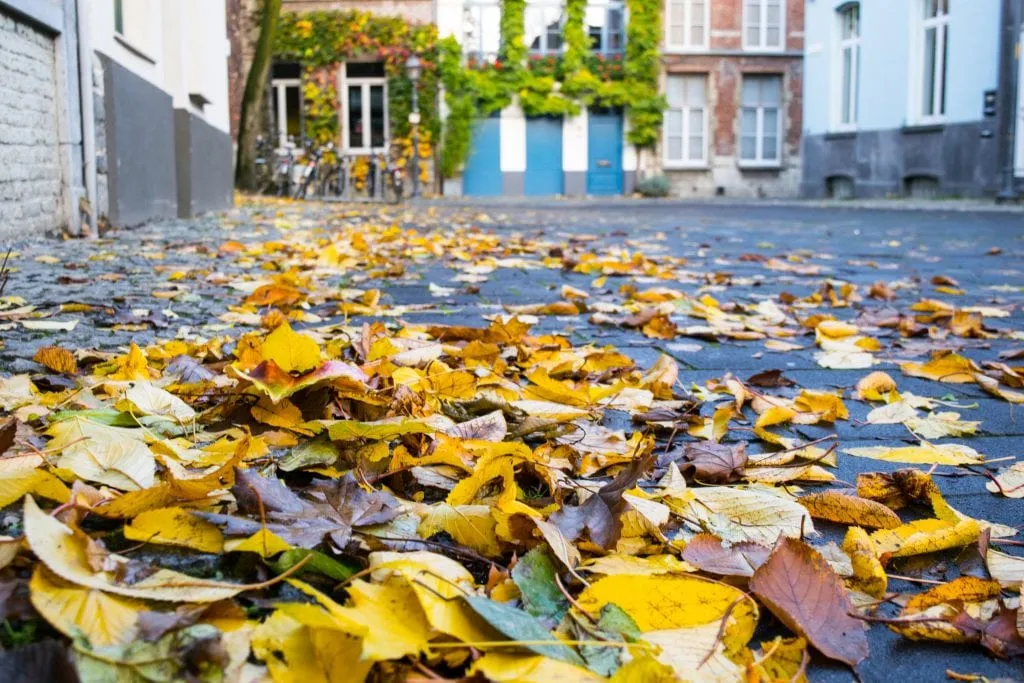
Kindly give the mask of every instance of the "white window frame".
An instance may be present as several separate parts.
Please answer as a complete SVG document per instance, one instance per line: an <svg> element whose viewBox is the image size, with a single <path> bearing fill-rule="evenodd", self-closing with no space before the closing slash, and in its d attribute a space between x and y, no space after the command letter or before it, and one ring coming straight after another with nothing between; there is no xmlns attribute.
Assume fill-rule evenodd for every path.
<svg viewBox="0 0 1024 683"><path fill-rule="evenodd" d="M591 49L591 53L606 56L619 56L625 54L628 23L629 19L625 0L591 0L587 3L585 11L584 28L589 42L590 37L589 26L586 20L586 12L595 9L600 9L604 11L605 15L604 23L602 27L602 50ZM621 17L621 32L622 36L621 47L615 50L608 49L610 33L610 22L608 18L612 10L619 10Z"/></svg>
<svg viewBox="0 0 1024 683"><path fill-rule="evenodd" d="M832 100L832 130L838 132L849 132L857 130L859 115L859 95L861 36L860 25L860 2L850 2L839 7L836 12L835 35L836 49L834 53ZM849 12L857 12L857 30L855 35L844 37L843 33ZM844 58L847 51L851 52L851 78L849 83L844 83ZM850 98L852 118L848 121L843 121L843 101L844 95Z"/></svg>
<svg viewBox="0 0 1024 683"><path fill-rule="evenodd" d="M387 153L390 143L390 131L388 85L386 77L359 77L351 78L347 77L347 64L343 63L339 71L341 99L342 145L343 152L358 155L369 155ZM374 148L370 145L372 137L370 103L370 88L375 85L383 85L384 125L384 146ZM350 147L349 90L350 86L361 86L361 105L360 116L364 124L363 145L359 147Z"/></svg>
<svg viewBox="0 0 1024 683"><path fill-rule="evenodd" d="M948 73L946 55L950 21L949 6L953 0L914 0L910 3L912 12L911 23L911 35L910 84L909 92L910 96L908 119L912 125L928 125L945 122L946 118L945 110L947 105ZM934 28L936 32L935 51L935 66L932 99L933 114L926 114L922 101L925 91L924 72L926 43L925 35L928 30ZM946 4L946 12L933 17L925 17L931 2L935 2L939 6Z"/></svg>
<svg viewBox="0 0 1024 683"><path fill-rule="evenodd" d="M668 170L703 169L708 168L709 150L709 101L708 92L709 74L705 73L668 74L665 79L679 78L684 79L698 77L703 80L704 92L704 106L693 106L686 102L679 109L682 122L682 130L677 137L681 136L683 143L682 149L684 159L673 159L669 157L669 150L668 139L672 132L668 128L667 124L663 125L663 152L662 157L663 167ZM686 158L689 150L690 126L690 115L692 111L700 108L703 112L702 121L702 155L700 159L692 159ZM668 80L666 80L666 94L668 91ZM670 104L666 111L674 109ZM686 90L685 85L683 89L685 99Z"/></svg>
<svg viewBox="0 0 1024 683"><path fill-rule="evenodd" d="M481 41L483 37L483 23L481 19L481 11L485 8L497 9L499 18L499 43L500 41L500 27L501 3L497 0L469 0L463 7L463 26L459 37L463 50L464 55L485 61L491 61L497 58L501 48L500 43L494 52L486 53L482 51ZM477 44L469 45L467 41L466 14L473 14L478 27L481 32L477 39Z"/></svg>
<svg viewBox="0 0 1024 683"><path fill-rule="evenodd" d="M755 149L756 153L755 159L743 159L742 154L742 112L747 108L742 101L742 94L743 80L740 86L740 115L737 121L739 127L737 139L737 155L738 165L744 169L776 169L781 168L784 142L783 134L784 130L785 104L785 77L779 74L743 74L743 79L752 78L776 78L779 88L779 102L777 107L776 124L776 157L772 159L767 159L763 157L764 139L764 120L765 106L756 107Z"/></svg>
<svg viewBox="0 0 1024 683"><path fill-rule="evenodd" d="M561 10L561 20L559 28L559 34L561 37L561 45L556 49L551 49L548 45L548 37L547 26L545 25L540 35L541 43L541 48L537 50L531 49L529 45L526 46L530 55L539 55L544 56L561 54L565 49L564 32L566 3L561 0L527 0L524 10L524 22L528 20L528 15L531 10L557 9Z"/></svg>
<svg viewBox="0 0 1024 683"><path fill-rule="evenodd" d="M713 0L703 0L703 22L703 35L702 44L696 46L692 42L693 8L694 0L665 0L665 52L705 52L709 50L710 42L710 7ZM672 28L673 6L681 6L683 11L683 30L685 41L681 44L671 42Z"/></svg>
<svg viewBox="0 0 1024 683"><path fill-rule="evenodd" d="M743 0L743 16L741 28L743 49L747 51L766 52L785 52L787 42L786 23L787 0L777 0L779 6L779 45L771 46L767 44L767 13L768 3L776 0ZM748 43L748 26L753 23L752 18L748 15L750 3L757 3L757 8L758 43Z"/></svg>
<svg viewBox="0 0 1024 683"><path fill-rule="evenodd" d="M159 18L151 0L120 0L120 4L115 0L111 0L113 34L115 42L119 43L137 56L151 63L156 64L154 37L157 35ZM116 22L117 4L121 6L122 25L121 30L117 30Z"/></svg>
<svg viewBox="0 0 1024 683"><path fill-rule="evenodd" d="M294 87L299 91L300 99L300 107L302 100L301 79L293 78L281 78L270 81L274 98L275 116L278 132L277 146L281 149L285 148L288 141L287 122L287 88ZM296 144L301 144L301 141L295 141Z"/></svg>

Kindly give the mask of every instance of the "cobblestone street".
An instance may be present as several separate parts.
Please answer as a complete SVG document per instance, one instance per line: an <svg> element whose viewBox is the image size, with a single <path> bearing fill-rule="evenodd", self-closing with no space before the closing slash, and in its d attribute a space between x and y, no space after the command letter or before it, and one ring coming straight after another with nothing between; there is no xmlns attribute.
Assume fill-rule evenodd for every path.
<svg viewBox="0 0 1024 683"><path fill-rule="evenodd" d="M631 202L547 204L535 207L516 204L417 205L391 208L263 202L194 221L171 221L114 233L96 241L35 241L13 244L0 311L0 376L47 373L32 357L45 345L74 350L81 365L125 353L131 341L144 348L172 340L202 342L223 336L226 355L242 333L260 331L274 300L252 303L256 289L273 281L306 292L290 312L295 329L324 333L324 343L365 323L485 326L489 317L511 312L534 324L531 335L564 335L575 345L615 346L646 372L665 353L680 363L678 390L703 392L707 382L731 375L742 380L776 369L794 385L770 384L774 393L795 397L802 389L842 391L849 419L790 426L788 433L809 442L837 433L839 454L849 449L919 443L904 424L868 424L868 414L880 404L855 399L853 388L871 371L885 371L902 391L939 400L963 420L980 421L975 437L934 439L935 443L968 445L992 461L990 476L1020 460L1024 420L1013 404L972 383L943 383L902 373L900 363L925 363L933 350L952 350L982 367L993 363L1019 367L1024 338L1024 222L1020 214ZM910 641L877 623L869 631L871 655L860 668L863 680L943 681L946 670L998 679L1020 679L1020 659L997 660L976 645ZM982 468L931 467L948 505L967 516L1013 527L1024 523L1022 500L989 492ZM891 560L889 590L911 592L980 568L971 548ZM804 321L816 314L833 316L880 342L875 352L822 359L828 348ZM647 303L671 303L671 334L648 334L646 324L623 322L622 304L647 291ZM894 471L909 465L841 454L832 472L840 489L863 472ZM732 422L723 443L748 441L748 453L771 448L751 435L752 414ZM810 680L850 680L849 670L814 653ZM963 335L949 332L942 311L977 314L982 323ZM817 542L842 541L846 526L816 520ZM632 432L628 413L610 410L603 424ZM783 632L768 614L754 639ZM360 234L373 235L383 250L367 254ZM796 335L779 336L772 330L786 318ZM352 243L334 243L331 235L349 229ZM579 300L579 314L553 305ZM700 414L709 418L715 410L708 399ZM1022 555L1020 546L1002 546L1008 554ZM51 376L51 391L67 381Z"/></svg>

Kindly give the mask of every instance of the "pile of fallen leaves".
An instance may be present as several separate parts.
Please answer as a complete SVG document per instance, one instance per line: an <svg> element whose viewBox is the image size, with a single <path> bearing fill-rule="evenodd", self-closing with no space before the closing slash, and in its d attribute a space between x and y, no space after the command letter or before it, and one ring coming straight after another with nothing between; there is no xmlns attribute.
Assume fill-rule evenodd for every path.
<svg viewBox="0 0 1024 683"><path fill-rule="evenodd" d="M722 279L686 270L685 260L587 248L587 239L552 246L468 229L429 234L390 225L342 224L331 232L295 231L286 242L223 242L216 257L248 265L249 274L232 279L209 272L168 274L169 293L190 279L216 280L238 295L216 335L193 334L117 353L44 345L36 354L39 372L0 376L0 499L11 535L0 538L0 606L9 621L43 619L64 640L40 642L7 655L35 680L129 681L351 681L480 677L497 681L802 681L813 653L856 667L870 655L866 628L888 628L910 639L975 644L1002 658L1024 655L1023 558L1013 554L1015 528L965 515L948 504L932 470L939 465L987 477L993 497L1024 498L1024 469L941 439L975 434L980 422L961 419L962 403L901 391L896 376L869 369L881 361L879 331L938 349L930 359L899 364L902 375L950 383L973 383L1006 401L1024 403L1021 351L980 365L940 342L1009 336L986 326L1000 309L966 310L928 298L894 310L892 282L865 291L824 278L815 294L725 304L682 286ZM618 349L535 329L548 316L586 316L590 323L635 329L649 339L741 340L778 353L816 344L822 367L864 370L851 390L797 388L778 370L693 384L668 353L643 368ZM404 279L412 262L444 262L467 291L501 268L549 268L592 278L589 288L564 285L556 302L506 308L471 326L402 322L417 307L389 304L380 290L355 284ZM869 425L904 425L914 443L845 449L834 434L808 439L800 428L848 420L850 400L870 403ZM950 551L977 559L954 579L889 585L894 561ZM841 457L905 464L840 482L833 471ZM766 269L818 279L816 265L761 257ZM833 311L858 309L856 322L837 320ZM429 293L443 297L457 290L430 284ZM8 311L26 303L7 296Z"/></svg>

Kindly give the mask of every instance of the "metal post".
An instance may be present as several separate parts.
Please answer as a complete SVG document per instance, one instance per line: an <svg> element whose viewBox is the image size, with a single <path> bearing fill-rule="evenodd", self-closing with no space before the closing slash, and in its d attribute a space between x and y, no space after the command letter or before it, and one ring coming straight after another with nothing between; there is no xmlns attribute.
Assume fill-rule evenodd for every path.
<svg viewBox="0 0 1024 683"><path fill-rule="evenodd" d="M419 194L419 174L418 128L419 118L418 95L417 82L413 80L412 87L412 111L416 121L412 126L411 137L413 150L412 159L412 190L411 197L416 198Z"/></svg>
<svg viewBox="0 0 1024 683"><path fill-rule="evenodd" d="M1015 186L1015 164L1016 136L1024 132L1017 130L1019 69L1021 68L1021 50L1020 39L1022 19L1022 6L1024 0L1003 0L1001 21L1002 27L1002 40L1000 45L999 82L1000 105L999 110L999 150L1001 165L1001 187L997 196L998 201L1014 200L1018 197Z"/></svg>
<svg viewBox="0 0 1024 683"><path fill-rule="evenodd" d="M96 137L94 107L93 68L93 59L88 10L88 0L78 0L76 7L79 56L79 81L82 115L82 129L84 177L89 208L89 239L98 239L98 213L101 207L98 206L97 185ZM79 207L72 207L77 211Z"/></svg>

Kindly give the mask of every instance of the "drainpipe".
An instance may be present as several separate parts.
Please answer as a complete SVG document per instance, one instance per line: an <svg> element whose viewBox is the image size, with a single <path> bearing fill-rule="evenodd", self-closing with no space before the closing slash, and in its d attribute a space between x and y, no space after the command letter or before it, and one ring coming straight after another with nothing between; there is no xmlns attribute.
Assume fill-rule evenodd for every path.
<svg viewBox="0 0 1024 683"><path fill-rule="evenodd" d="M1007 201L1017 199L1015 172L1015 164L1016 136L1024 133L1017 129L1018 108L1018 96L1017 89L1021 59L1021 49L1020 40L1023 0L1003 0L1001 21L1002 29L1002 39L1000 48L999 89L1001 97L999 132L1001 162L1001 188L997 196L997 201Z"/></svg>
<svg viewBox="0 0 1024 683"><path fill-rule="evenodd" d="M78 34L79 88L81 103L83 151L83 165L87 198L89 205L89 239L98 239L98 217L96 151L96 138L94 109L93 68L93 57L88 16L88 0L76 0L77 30Z"/></svg>

